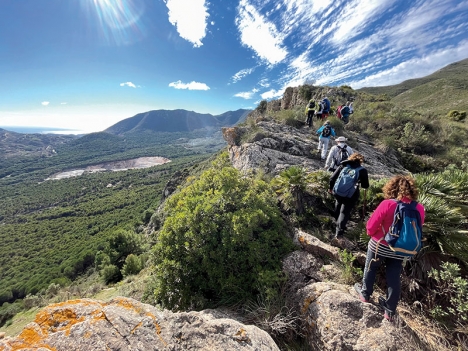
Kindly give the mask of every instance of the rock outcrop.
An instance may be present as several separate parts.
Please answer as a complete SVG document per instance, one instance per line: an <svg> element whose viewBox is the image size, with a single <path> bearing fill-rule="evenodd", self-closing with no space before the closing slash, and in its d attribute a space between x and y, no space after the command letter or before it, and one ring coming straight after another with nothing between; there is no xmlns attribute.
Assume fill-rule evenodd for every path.
<svg viewBox="0 0 468 351"><path fill-rule="evenodd" d="M243 172L261 170L267 173L276 175L286 168L296 165L303 167L308 171L314 171L324 168L325 163L317 152L318 144L318 138L315 134L315 129L298 128L281 123L274 120L262 120L257 122L254 131L249 131L243 127L223 128L223 135L228 144L230 159L233 166ZM353 149L364 156L366 161L365 166L369 172L370 177L375 178L390 177L395 174L408 173L399 163L395 156L389 153L385 154L361 139L355 138L353 142ZM334 145L334 141L330 141L330 147ZM245 138L245 142L240 141Z"/></svg>
<svg viewBox="0 0 468 351"><path fill-rule="evenodd" d="M308 344L312 350L328 350L332 351L345 350L407 350L414 349L411 345L413 338L409 331L401 326L398 322L392 323L384 319L382 310L374 299L369 303L364 303L359 300L357 294L351 286L336 282L340 276L340 271L332 272L332 266L324 263L331 259L339 261L339 253L337 248L333 247L302 231L296 229L295 242L301 245L302 250L293 252L283 262L283 268L290 280L292 298L295 302L297 308L306 324Z"/></svg>
<svg viewBox="0 0 468 351"><path fill-rule="evenodd" d="M176 351L195 350L233 350L237 351L258 350L270 351L279 349L268 334L255 326L244 325L231 319L222 318L214 311L175 313L165 310L159 310L152 306L127 298L116 298L107 303L89 299L73 300L48 306L36 315L35 321L27 325L18 337L0 340L0 351L34 350L47 351L73 350L78 351L95 351L120 350L131 351L170 350Z"/></svg>

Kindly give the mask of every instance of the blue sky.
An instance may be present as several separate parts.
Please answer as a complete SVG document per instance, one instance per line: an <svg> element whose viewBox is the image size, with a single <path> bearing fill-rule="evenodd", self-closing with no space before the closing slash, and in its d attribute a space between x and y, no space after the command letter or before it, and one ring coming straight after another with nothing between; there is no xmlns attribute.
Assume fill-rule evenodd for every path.
<svg viewBox="0 0 468 351"><path fill-rule="evenodd" d="M237 1L171 0L0 0L0 126L39 126L77 130L85 132L100 131L123 119L148 110L181 108L198 112L216 114L241 108L255 108L262 99L280 98L286 87L311 83L315 85L350 85L355 89L365 86L392 85L408 79L425 76L451 63L468 57L468 1L458 0L243 0Z"/></svg>

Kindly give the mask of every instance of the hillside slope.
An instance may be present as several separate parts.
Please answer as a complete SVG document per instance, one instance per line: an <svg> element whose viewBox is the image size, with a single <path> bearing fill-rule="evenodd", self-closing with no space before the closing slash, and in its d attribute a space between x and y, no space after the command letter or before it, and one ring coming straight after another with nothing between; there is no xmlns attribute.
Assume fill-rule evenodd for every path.
<svg viewBox="0 0 468 351"><path fill-rule="evenodd" d="M464 111L468 110L468 59L466 59L447 66L428 76L416 79L407 80L397 85L376 87L367 87L356 90L358 91L378 95L385 94L390 97L395 104L400 105L405 108L410 108L424 114L429 113L436 115L445 115L451 110L457 110Z"/></svg>

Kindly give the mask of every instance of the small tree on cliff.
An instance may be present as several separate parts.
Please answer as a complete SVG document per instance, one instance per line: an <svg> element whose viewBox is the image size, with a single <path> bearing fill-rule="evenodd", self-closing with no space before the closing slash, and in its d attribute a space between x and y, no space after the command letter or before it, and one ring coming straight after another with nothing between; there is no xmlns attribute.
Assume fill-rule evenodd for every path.
<svg viewBox="0 0 468 351"><path fill-rule="evenodd" d="M164 207L167 215L161 230L157 234L157 241L152 250L154 258L155 280L154 297L162 306L175 310L213 306L221 302L241 302L252 298L258 294L274 295L276 286L282 279L281 258L292 249L292 241L285 235L286 227L276 203L276 196L267 183L261 180L247 177L242 177L236 169L219 163L213 169L206 170L197 180L168 199Z"/></svg>

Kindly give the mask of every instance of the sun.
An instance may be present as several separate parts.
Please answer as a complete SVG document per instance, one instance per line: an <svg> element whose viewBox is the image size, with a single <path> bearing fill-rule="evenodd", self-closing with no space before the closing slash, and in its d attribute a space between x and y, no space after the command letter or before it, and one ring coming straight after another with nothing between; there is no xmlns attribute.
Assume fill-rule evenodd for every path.
<svg viewBox="0 0 468 351"><path fill-rule="evenodd" d="M90 20L97 21L100 32L100 36L110 45L126 45L139 40L143 35L145 31L141 19L145 11L145 6L143 1L133 0L85 0L83 3Z"/></svg>

